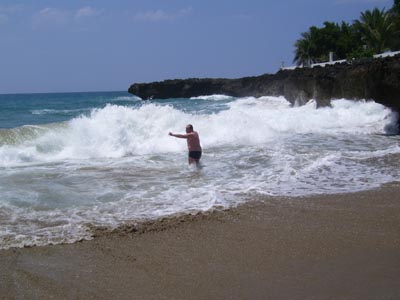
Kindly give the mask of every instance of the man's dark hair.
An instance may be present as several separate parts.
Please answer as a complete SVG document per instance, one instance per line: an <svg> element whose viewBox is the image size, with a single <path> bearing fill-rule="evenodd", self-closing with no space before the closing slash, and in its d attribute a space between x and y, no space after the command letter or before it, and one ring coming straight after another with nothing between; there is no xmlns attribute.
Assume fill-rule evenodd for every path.
<svg viewBox="0 0 400 300"><path fill-rule="evenodd" d="M193 126L190 124L188 124L187 127L188 127L192 130L193 130Z"/></svg>

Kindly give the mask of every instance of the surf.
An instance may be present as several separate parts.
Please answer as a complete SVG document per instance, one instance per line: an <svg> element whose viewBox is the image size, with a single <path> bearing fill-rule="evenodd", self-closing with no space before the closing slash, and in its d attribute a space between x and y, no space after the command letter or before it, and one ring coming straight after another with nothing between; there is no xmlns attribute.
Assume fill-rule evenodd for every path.
<svg viewBox="0 0 400 300"><path fill-rule="evenodd" d="M400 175L397 165L400 155L399 136L383 136L396 126L397 115L387 108L371 101L334 100L329 107L317 108L313 100L303 106L293 106L283 97L231 98L218 95L193 99L154 100L142 102L135 99L120 99L124 104L111 103L95 107L65 121L0 129L0 248L68 242L91 238L91 228L98 226L116 227L126 222L135 222L177 214L232 207L258 195L287 196L286 197L359 191L373 188L394 180ZM188 166L186 141L169 137L168 132L183 132L189 122L199 132L203 150L201 163L204 167L199 169Z"/></svg>
<svg viewBox="0 0 400 300"><path fill-rule="evenodd" d="M332 101L331 107L317 108L315 102L311 101L303 106L293 107L282 97L265 97L257 98L247 97L225 103L226 108L215 113L205 114L188 113L169 104L146 103L138 107L132 107L109 104L102 108L93 109L87 116L83 114L66 122L44 126L27 126L11 129L1 129L0 134L0 166L9 166L32 162L44 162L74 159L109 158L119 158L131 155L136 155L178 152L184 151L185 147L179 142L166 136L169 131L178 132L188 123L195 124L196 131L200 131L205 148L234 145L261 145L279 138L284 135L307 134L367 134L386 133L395 127L397 116L390 109L371 101L353 101L342 99Z"/></svg>

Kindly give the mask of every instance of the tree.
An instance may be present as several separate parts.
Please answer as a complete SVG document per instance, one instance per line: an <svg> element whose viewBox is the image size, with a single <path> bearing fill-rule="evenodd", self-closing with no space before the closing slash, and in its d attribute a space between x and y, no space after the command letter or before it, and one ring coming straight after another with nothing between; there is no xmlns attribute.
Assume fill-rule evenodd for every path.
<svg viewBox="0 0 400 300"><path fill-rule="evenodd" d="M400 13L400 0L394 0L394 3L391 9L390 8L390 13L393 13L399 15Z"/></svg>
<svg viewBox="0 0 400 300"><path fill-rule="evenodd" d="M361 34L356 30L355 26L349 24L343 21L340 28L341 33L336 43L336 47L334 50L338 58L339 59L343 59L348 58L349 54L359 49L363 48L363 42L362 44Z"/></svg>
<svg viewBox="0 0 400 300"><path fill-rule="evenodd" d="M294 61L299 65L308 65L312 63L326 62L328 59L329 52L334 52L334 59L345 59L349 53L361 47L362 45L360 36L353 26L343 22L340 27L337 23L328 22L324 22L324 27L318 28L314 26L310 27L308 31L301 34L302 38L296 41L295 46L295 56Z"/></svg>
<svg viewBox="0 0 400 300"><path fill-rule="evenodd" d="M393 38L391 48L393 50L399 50L400 48L400 0L394 0L394 3L392 7L389 11L390 16L392 23L393 21L394 31Z"/></svg>
<svg viewBox="0 0 400 300"><path fill-rule="evenodd" d="M336 23L328 22L324 22L324 27L316 29L315 36L316 44L318 45L317 50L315 54L315 60L318 62L323 62L328 60L329 56L329 52L333 52L335 56L335 60L337 57L337 47L338 49L337 42L341 35L341 31L340 26Z"/></svg>
<svg viewBox="0 0 400 300"><path fill-rule="evenodd" d="M308 32L304 32L301 34L302 38L296 41L295 46L295 56L293 61L298 65L303 65L308 66L314 62L313 59L313 52L315 52L315 42L310 29Z"/></svg>
<svg viewBox="0 0 400 300"><path fill-rule="evenodd" d="M342 21L341 25L331 22L324 22L324 26L320 28L314 26L310 27L308 31L301 34L301 38L296 41L295 46L295 56L293 61L299 65L309 65L313 63L324 62L328 60L329 51L334 53L334 59L349 59L367 57L372 57L373 54L380 53L388 49L395 50L400 49L400 0L394 0L393 6L388 12L384 9L380 10L376 8L361 13L360 20L355 20L352 25Z"/></svg>
<svg viewBox="0 0 400 300"><path fill-rule="evenodd" d="M363 42L371 49L376 53L380 53L390 48L392 42L394 31L394 24L390 16L389 11L385 11L385 9L379 10L378 8L374 8L372 11L368 10L362 13L361 14L360 20L356 20L354 24L356 28L360 33L362 37Z"/></svg>

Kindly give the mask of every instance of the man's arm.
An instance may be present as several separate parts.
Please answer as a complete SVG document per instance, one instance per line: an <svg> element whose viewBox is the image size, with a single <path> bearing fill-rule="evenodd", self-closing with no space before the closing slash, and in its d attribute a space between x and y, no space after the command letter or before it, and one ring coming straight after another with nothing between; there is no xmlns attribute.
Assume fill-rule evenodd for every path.
<svg viewBox="0 0 400 300"><path fill-rule="evenodd" d="M171 132L170 131L169 135L174 137L181 138L186 138L187 140L188 136L187 134L175 134Z"/></svg>

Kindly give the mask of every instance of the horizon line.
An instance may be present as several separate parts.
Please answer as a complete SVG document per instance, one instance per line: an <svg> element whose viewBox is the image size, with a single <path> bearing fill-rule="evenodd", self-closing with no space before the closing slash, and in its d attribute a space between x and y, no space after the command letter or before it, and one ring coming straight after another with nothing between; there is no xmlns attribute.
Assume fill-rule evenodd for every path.
<svg viewBox="0 0 400 300"><path fill-rule="evenodd" d="M128 90L112 90L104 91L98 90L100 91L74 91L56 92L4 92L6 93L0 92L0 95L17 95L36 94L60 94L79 93L103 93L122 92L127 92L128 94Z"/></svg>

